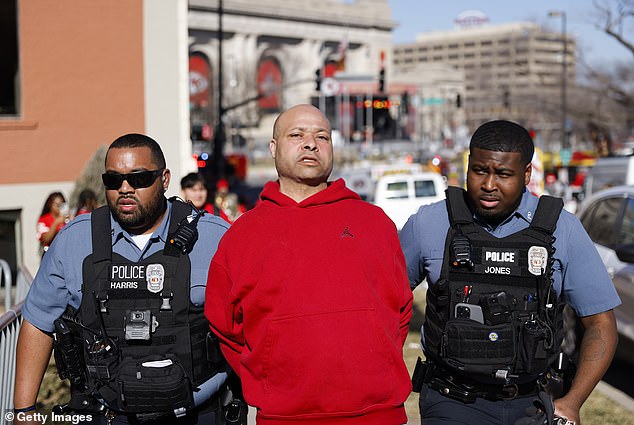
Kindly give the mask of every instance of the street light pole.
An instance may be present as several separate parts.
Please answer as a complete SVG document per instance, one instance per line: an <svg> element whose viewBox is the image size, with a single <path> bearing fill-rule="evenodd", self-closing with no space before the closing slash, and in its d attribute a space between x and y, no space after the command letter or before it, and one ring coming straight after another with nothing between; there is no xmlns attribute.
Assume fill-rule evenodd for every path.
<svg viewBox="0 0 634 425"><path fill-rule="evenodd" d="M219 0L218 5L218 55L217 62L218 66L217 73L217 122L214 134L213 159L214 168L213 172L214 176L214 182L223 177L225 172L224 153L224 146L226 142L226 134L223 120L225 112L223 108L223 64L222 59L223 29L222 23L223 19L223 0Z"/></svg>
<svg viewBox="0 0 634 425"><path fill-rule="evenodd" d="M566 36L567 32L566 25L566 13L563 11L550 11L548 14L549 17L561 17L561 33L563 48L562 65L561 88L561 133L562 149L568 149L570 148L566 130L567 124L567 48L567 40Z"/></svg>

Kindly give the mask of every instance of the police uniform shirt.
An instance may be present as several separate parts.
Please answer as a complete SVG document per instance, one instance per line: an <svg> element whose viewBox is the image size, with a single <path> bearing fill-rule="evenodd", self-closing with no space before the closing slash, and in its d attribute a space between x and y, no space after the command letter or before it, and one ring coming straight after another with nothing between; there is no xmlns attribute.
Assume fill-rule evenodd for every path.
<svg viewBox="0 0 634 425"><path fill-rule="evenodd" d="M563 281L566 302L582 317L597 314L614 308L621 303L620 299L596 249L577 217L562 209L554 235L555 261L553 278L556 291L560 294ZM449 226L449 219L445 200L419 208L418 212L410 217L400 233L401 244L406 260L410 284L413 290L425 277L429 284L435 284L439 279L443 260L445 240ZM537 208L539 198L524 190L520 204L514 213L494 229L484 223L474 215L475 221L495 237L502 238L528 227Z"/></svg>
<svg viewBox="0 0 634 425"><path fill-rule="evenodd" d="M53 322L62 315L68 305L78 309L81 303L82 265L85 258L92 253L91 224L91 214L83 214L70 221L58 234L43 258L39 269L28 292L23 307L23 317L40 330L50 332L54 330ZM211 260L216 251L220 239L229 226L224 220L210 214L206 214L200 218L197 226L199 236L190 254L191 270L191 301L199 306L204 304L208 271ZM168 202L167 212L159 227L155 230L143 250L135 244L130 234L122 228L116 220L111 219L112 229L112 250L129 260L137 262L163 249L168 235L172 202ZM224 380L227 374L218 374L202 385L212 393ZM194 397L198 399L203 395L198 392Z"/></svg>

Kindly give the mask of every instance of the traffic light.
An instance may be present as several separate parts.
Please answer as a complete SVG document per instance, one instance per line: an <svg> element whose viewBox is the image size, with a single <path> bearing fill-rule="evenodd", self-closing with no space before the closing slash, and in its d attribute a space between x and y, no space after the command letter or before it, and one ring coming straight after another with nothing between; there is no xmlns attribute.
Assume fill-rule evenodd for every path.
<svg viewBox="0 0 634 425"><path fill-rule="evenodd" d="M456 108L461 108L462 104L461 95L459 92L456 96Z"/></svg>
<svg viewBox="0 0 634 425"><path fill-rule="evenodd" d="M212 138L212 134L213 132L210 125L206 123L201 124L192 124L190 130L190 137L192 141L210 141Z"/></svg>
<svg viewBox="0 0 634 425"><path fill-rule="evenodd" d="M383 93L384 91L385 93L385 69L383 68L381 68L379 74L379 92Z"/></svg>
<svg viewBox="0 0 634 425"><path fill-rule="evenodd" d="M409 94L407 91L404 91L401 97L401 103L403 112L406 114L409 112L409 105L410 101Z"/></svg>
<svg viewBox="0 0 634 425"><path fill-rule="evenodd" d="M510 105L510 93L507 89L503 94L503 102L504 108L509 109Z"/></svg>
<svg viewBox="0 0 634 425"><path fill-rule="evenodd" d="M320 90L321 92L322 73L321 67L315 71L315 90L319 92Z"/></svg>

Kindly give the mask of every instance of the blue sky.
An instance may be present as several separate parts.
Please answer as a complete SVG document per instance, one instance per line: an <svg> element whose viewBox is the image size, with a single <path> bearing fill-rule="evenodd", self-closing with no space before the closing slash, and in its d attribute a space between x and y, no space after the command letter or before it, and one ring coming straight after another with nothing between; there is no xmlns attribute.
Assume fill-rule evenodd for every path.
<svg viewBox="0 0 634 425"><path fill-rule="evenodd" d="M576 37L578 50L581 50L589 63L595 65L606 62L609 64L615 61L632 61L633 55L616 41L596 28L593 19L595 15L592 0L484 0L477 1L449 0L439 2L435 0L388 0L392 10L392 17L398 24L393 33L394 43L413 42L418 33L437 30L446 30L454 28L454 19L464 10L479 10L488 16L490 25L521 21L535 22L556 31L561 31L561 17L548 17L548 10L563 10L566 14L567 32ZM634 40L634 19L630 19L625 34L630 41Z"/></svg>

